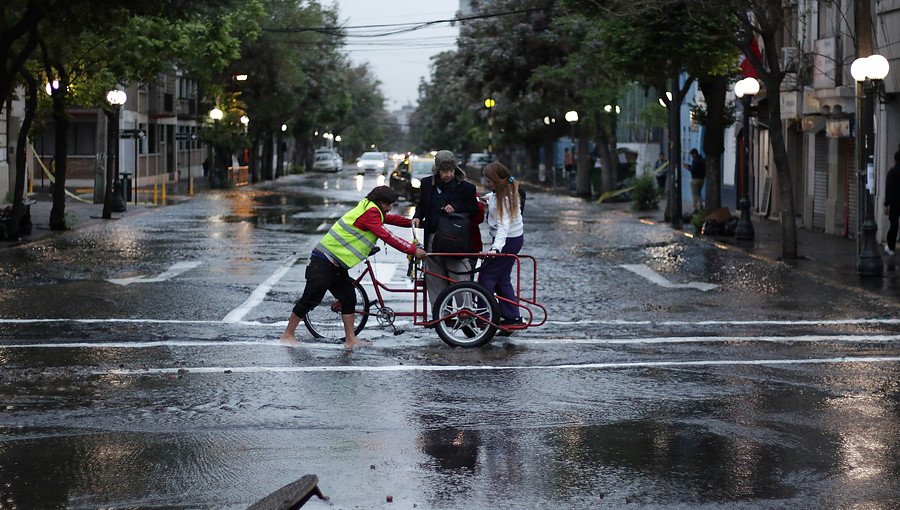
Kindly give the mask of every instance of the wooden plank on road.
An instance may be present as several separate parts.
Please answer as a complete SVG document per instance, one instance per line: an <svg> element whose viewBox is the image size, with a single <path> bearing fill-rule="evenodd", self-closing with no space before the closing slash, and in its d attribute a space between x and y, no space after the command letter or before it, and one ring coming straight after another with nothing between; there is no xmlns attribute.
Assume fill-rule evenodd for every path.
<svg viewBox="0 0 900 510"><path fill-rule="evenodd" d="M317 487L318 481L317 475L309 474L281 488L250 506L247 510L293 510L301 508L314 494L320 499L327 500Z"/></svg>

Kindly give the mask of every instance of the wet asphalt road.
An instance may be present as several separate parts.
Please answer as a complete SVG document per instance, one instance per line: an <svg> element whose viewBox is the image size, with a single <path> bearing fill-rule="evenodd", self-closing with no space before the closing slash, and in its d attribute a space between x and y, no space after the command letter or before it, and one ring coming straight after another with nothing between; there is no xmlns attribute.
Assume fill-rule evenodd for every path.
<svg viewBox="0 0 900 510"><path fill-rule="evenodd" d="M534 191L526 207L526 252L539 259L538 299L549 309L548 323L477 349L450 349L432 332L398 321L402 335L371 323L361 335L375 344L348 354L339 345L307 341L300 347L283 346L276 340L303 286L305 258L322 231L377 183L346 172L339 175L295 176L257 187L199 196L188 202L69 233L0 253L0 508L242 508L304 474L315 473L330 502L311 500L304 508L714 508L900 508L900 329L897 304L887 302L651 224L640 222L622 206L602 206ZM405 256L389 248L375 258L386 279L404 286ZM387 304L401 310L409 300L393 297ZM709 291L685 286L692 281L716 286Z"/></svg>

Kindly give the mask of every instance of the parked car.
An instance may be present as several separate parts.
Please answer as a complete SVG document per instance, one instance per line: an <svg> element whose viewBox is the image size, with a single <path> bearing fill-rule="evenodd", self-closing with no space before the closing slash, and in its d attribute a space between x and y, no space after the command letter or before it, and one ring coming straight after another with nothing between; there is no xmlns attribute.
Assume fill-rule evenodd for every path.
<svg viewBox="0 0 900 510"><path fill-rule="evenodd" d="M483 168L490 162L495 160L486 153L471 153L465 164L465 170L468 178L476 181L480 179Z"/></svg>
<svg viewBox="0 0 900 510"><path fill-rule="evenodd" d="M377 173L384 173L386 165L386 158L384 153L380 152L365 152L360 157L357 163L359 170L363 172L373 171Z"/></svg>
<svg viewBox="0 0 900 510"><path fill-rule="evenodd" d="M338 172L342 169L343 163L342 159L335 151L318 149L315 154L312 167L313 171L324 172Z"/></svg>
<svg viewBox="0 0 900 510"><path fill-rule="evenodd" d="M344 162L342 156L335 150L331 148L323 147L315 150L314 160L315 162L315 157L321 154L327 154L333 159L335 164L338 169L334 171L339 171L343 169Z"/></svg>
<svg viewBox="0 0 900 510"><path fill-rule="evenodd" d="M413 202L418 200L421 183L422 178L432 175L434 162L433 157L417 157L413 156L401 162L393 172L390 177L390 186L398 195L405 198L409 201Z"/></svg>

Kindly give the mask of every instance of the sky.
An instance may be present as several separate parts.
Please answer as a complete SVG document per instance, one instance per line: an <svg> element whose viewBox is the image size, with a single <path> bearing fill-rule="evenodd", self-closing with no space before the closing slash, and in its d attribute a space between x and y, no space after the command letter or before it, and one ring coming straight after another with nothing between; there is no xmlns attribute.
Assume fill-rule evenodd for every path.
<svg viewBox="0 0 900 510"><path fill-rule="evenodd" d="M418 95L418 86L421 79L430 77L430 57L447 49L455 49L458 26L452 27L446 22L410 32L381 37L361 37L361 35L382 33L405 28L410 25L389 27L348 29L345 50L354 64L369 63L370 70L381 83L381 89L386 99L387 111L394 111L409 103L415 105ZM340 19L345 27L365 25L412 24L454 18L459 7L459 0L332 0L322 0L323 5L337 5Z"/></svg>

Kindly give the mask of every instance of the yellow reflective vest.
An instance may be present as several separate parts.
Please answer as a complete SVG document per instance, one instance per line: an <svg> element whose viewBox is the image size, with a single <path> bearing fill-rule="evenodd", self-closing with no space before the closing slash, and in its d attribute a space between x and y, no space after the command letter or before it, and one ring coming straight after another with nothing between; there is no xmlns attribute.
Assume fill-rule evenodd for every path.
<svg viewBox="0 0 900 510"><path fill-rule="evenodd" d="M373 208L377 210L384 221L384 214L376 204L367 199L362 199L357 206L348 212L335 223L321 240L315 249L327 255L341 266L348 269L363 261L375 245L377 237L374 233L354 227L355 221L368 210Z"/></svg>

